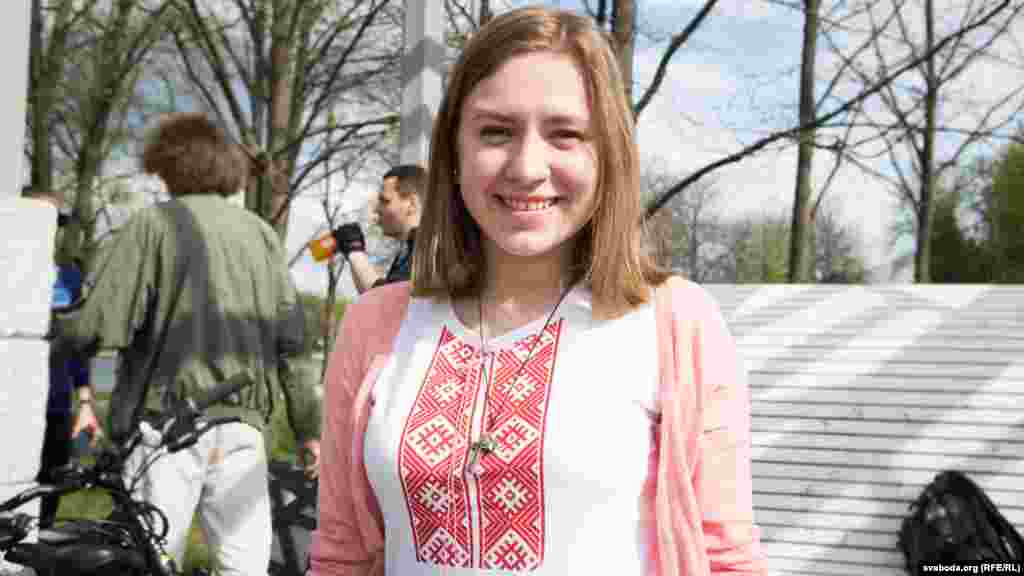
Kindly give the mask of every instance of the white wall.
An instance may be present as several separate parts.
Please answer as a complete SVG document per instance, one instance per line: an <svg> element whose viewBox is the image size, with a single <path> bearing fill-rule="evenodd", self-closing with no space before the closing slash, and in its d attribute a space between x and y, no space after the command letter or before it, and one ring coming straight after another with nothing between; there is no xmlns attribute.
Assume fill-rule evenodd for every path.
<svg viewBox="0 0 1024 576"><path fill-rule="evenodd" d="M711 285L707 287L718 300L748 368L752 406L752 447L754 506L772 574L904 575L904 559L895 542L908 505L940 470L957 468L976 480L1011 523L1024 529L1024 393L1024 286L896 285L881 286L793 285L758 286Z"/></svg>
<svg viewBox="0 0 1024 576"><path fill-rule="evenodd" d="M4 0L3 17L0 21L0 42L3 46L5 79L0 92L0 125L5 135L0 141L0 176L8 182L0 186L0 266L4 279L0 285L0 436L3 440L0 458L0 500L5 500L30 484L37 471L45 418L48 345L41 339L47 328L48 311L53 280L53 267L46 264L51 260L56 224L56 210L48 204L18 198L23 178L23 147L26 101L30 0ZM16 572L0 559L0 574ZM37 503L24 511L34 514L38 509Z"/></svg>

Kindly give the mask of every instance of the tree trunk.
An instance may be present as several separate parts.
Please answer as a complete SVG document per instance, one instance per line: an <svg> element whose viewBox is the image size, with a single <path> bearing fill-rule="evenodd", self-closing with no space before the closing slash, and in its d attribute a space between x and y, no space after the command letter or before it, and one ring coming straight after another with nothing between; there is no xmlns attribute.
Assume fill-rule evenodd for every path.
<svg viewBox="0 0 1024 576"><path fill-rule="evenodd" d="M32 125L32 148L31 181L33 187L38 191L52 191L52 154L49 133L49 119L52 108L54 83L46 81L48 76L47 56L44 52L41 0L33 0L31 7L30 51L29 72L29 88Z"/></svg>
<svg viewBox="0 0 1024 576"><path fill-rule="evenodd" d="M266 41L268 13L263 4L253 3L253 23L249 26L251 46L251 69L257 81L252 83L252 90L249 94L250 116L250 123L246 123L243 118L235 118L241 136L255 153L267 149L266 135L267 131L266 104L268 98L265 92L267 83L262 80L269 76L266 55ZM267 187L267 179L260 173L254 173L247 184L245 192L245 205L247 209L266 219L267 215L264 210L264 191ZM262 170L264 164L258 164L258 169Z"/></svg>
<svg viewBox="0 0 1024 576"><path fill-rule="evenodd" d="M914 277L915 283L927 283L931 282L930 271L930 244L932 224L932 200L934 196L935 177L934 154L938 91L939 86L935 68L935 55L925 61L926 88L925 101L926 124L921 151L921 192L918 212L917 249L915 255L915 270ZM926 51L931 51L934 45L934 11L933 0L925 0L925 5Z"/></svg>
<svg viewBox="0 0 1024 576"><path fill-rule="evenodd" d="M50 35L44 39L44 25L41 0L32 0L31 13L29 79L28 85L32 140L31 182L34 189L41 191L53 191L53 160L51 132L53 115L57 100L57 87L60 83L67 44L67 25L71 17L73 6L71 0L63 0L58 6L53 18Z"/></svg>
<svg viewBox="0 0 1024 576"><path fill-rule="evenodd" d="M796 182L790 235L788 283L803 283L809 281L809 238L813 223L811 198L812 192L811 178L815 132L814 128L806 128L800 131L798 149ZM799 122L802 127L810 124L815 119L815 77L816 43L818 32L818 22L819 0L804 0L805 20L802 54L799 107Z"/></svg>
<svg viewBox="0 0 1024 576"><path fill-rule="evenodd" d="M75 196L73 212L77 217L70 222L63 237L62 254L80 258L90 267L95 247L92 241L95 236L94 186L103 159L101 153L102 137L94 130L86 134L85 145L83 146L75 164Z"/></svg>
<svg viewBox="0 0 1024 576"><path fill-rule="evenodd" d="M82 137L82 143L74 165L75 198L73 212L74 216L64 235L61 253L67 256L78 257L87 263L91 262L94 246L96 215L94 198L97 179L101 173L105 155L105 145L109 131L110 118L114 103L119 97L126 77L120 69L120 51L122 35L127 29L128 8L118 5L118 10L107 23L110 27L101 40L101 51L95 63L84 106L87 111Z"/></svg>
<svg viewBox="0 0 1024 576"><path fill-rule="evenodd" d="M613 24L613 30L612 34L623 79L627 100L632 107L633 101L633 60L635 36L636 6L636 0L614 0L612 20Z"/></svg>
<svg viewBox="0 0 1024 576"><path fill-rule="evenodd" d="M283 243L286 237L288 220L289 168L288 151L282 148L287 143L291 110L291 87L290 68L291 50L290 19L285 14L292 14L292 0L278 0L274 5L274 20L272 24L272 32L270 52L270 103L268 133L268 171L265 176L266 182L262 187L265 193L261 207L264 216L276 230Z"/></svg>

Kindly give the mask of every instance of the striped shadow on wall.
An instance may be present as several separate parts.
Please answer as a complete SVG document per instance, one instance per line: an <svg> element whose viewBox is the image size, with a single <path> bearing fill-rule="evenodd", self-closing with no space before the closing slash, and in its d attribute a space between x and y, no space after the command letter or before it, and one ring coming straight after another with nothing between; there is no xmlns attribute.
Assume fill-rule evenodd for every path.
<svg viewBox="0 0 1024 576"><path fill-rule="evenodd" d="M1012 524L1024 532L1024 305L1024 286L964 286L706 285L719 302L745 358L750 377L752 404L754 504L773 575L904 576L904 560L896 544L899 526L909 503L939 470L952 468L964 471L981 485Z"/></svg>

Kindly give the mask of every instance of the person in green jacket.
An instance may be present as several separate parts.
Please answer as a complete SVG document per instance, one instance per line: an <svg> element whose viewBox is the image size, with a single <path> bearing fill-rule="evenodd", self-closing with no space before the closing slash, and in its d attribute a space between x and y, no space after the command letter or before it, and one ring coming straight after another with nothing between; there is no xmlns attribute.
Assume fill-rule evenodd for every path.
<svg viewBox="0 0 1024 576"><path fill-rule="evenodd" d="M160 507L170 520L167 550L181 564L193 515L196 508L222 574L267 574L272 537L266 449L273 405L282 399L311 474L319 462L320 406L315 394L320 372L312 364L305 340L304 317L276 231L255 214L230 203L226 198L245 187L250 163L240 148L203 114L169 114L148 134L141 160L143 171L161 177L171 198L137 212L120 230L86 282L81 300L72 312L56 318L57 341L73 350L94 353L100 349L116 349L121 357L109 410L108 435L115 442L124 439L140 421L167 411L182 398L199 397L220 382L246 374L251 384L206 412L208 417L239 416L243 422L217 427L190 449L162 457L144 473L139 496ZM142 445L130 458L127 473L132 474L151 449Z"/></svg>

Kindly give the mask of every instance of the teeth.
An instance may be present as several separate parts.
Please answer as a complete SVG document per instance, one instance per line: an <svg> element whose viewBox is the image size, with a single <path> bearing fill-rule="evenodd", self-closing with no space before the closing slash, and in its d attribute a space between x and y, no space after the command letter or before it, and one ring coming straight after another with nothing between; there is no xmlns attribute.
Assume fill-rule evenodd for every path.
<svg viewBox="0 0 1024 576"><path fill-rule="evenodd" d="M550 207L555 204L555 199L523 201L509 199L502 197L502 201L511 208L521 211L533 211L542 210Z"/></svg>

